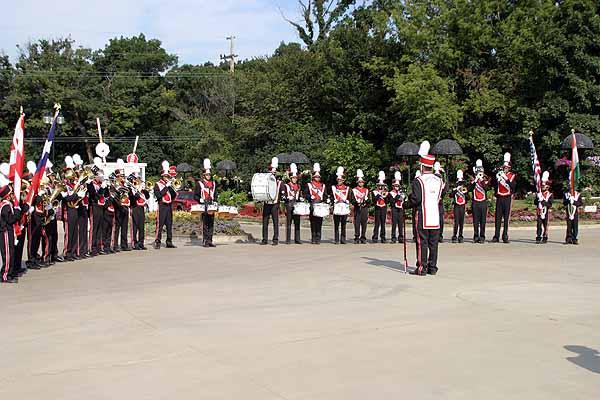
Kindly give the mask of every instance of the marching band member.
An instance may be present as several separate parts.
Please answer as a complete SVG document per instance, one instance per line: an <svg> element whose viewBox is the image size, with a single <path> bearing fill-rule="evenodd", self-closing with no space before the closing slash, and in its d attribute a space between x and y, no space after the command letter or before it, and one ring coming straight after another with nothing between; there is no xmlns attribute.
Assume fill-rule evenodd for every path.
<svg viewBox="0 0 600 400"><path fill-rule="evenodd" d="M139 175L135 172L134 177L134 182L132 191L130 193L132 223L132 244L134 250L147 250L144 243L145 239L145 209L147 201L151 196L145 186L145 182L141 182Z"/></svg>
<svg viewBox="0 0 600 400"><path fill-rule="evenodd" d="M496 181L495 194L496 200L495 223L495 234L491 242L499 243L501 225L503 220L502 242L509 243L508 230L512 200L516 187L516 175L511 170L511 156L508 152L504 154L504 162L502 168L496 175Z"/></svg>
<svg viewBox="0 0 600 400"><path fill-rule="evenodd" d="M407 202L407 206L408 206L413 209L412 210L412 222L413 242L417 244L417 237L418 237L416 221L417 213L417 209L410 204L410 202ZM416 179L420 177L422 172L418 169L415 173L414 179Z"/></svg>
<svg viewBox="0 0 600 400"><path fill-rule="evenodd" d="M273 246L278 245L279 229L279 220L281 181L276 177L276 200L266 202L263 204L262 219L262 245L266 245L268 242L268 230L269 220L271 217L273 224ZM269 168L269 172L276 176L277 169L278 165L278 157L273 157Z"/></svg>
<svg viewBox="0 0 600 400"><path fill-rule="evenodd" d="M372 238L372 243L377 243L380 236L381 238L381 243L386 243L386 230L387 204L388 190L387 185L385 182L385 175L384 171L379 171L378 177L378 181L376 188L373 192L373 198L375 205L375 215L374 226Z"/></svg>
<svg viewBox="0 0 600 400"><path fill-rule="evenodd" d="M14 224L18 223L21 217L21 212L20 207L13 207L12 197L13 193L8 179L4 174L0 174L0 251L2 259L2 264L0 280L3 283L16 283L18 279L14 266L15 266L13 259L14 255L14 243L15 239L14 232Z"/></svg>
<svg viewBox="0 0 600 400"><path fill-rule="evenodd" d="M578 191L574 190L572 194L567 187L567 190L565 191L563 203L566 209L567 213L567 228L565 244L571 244L578 245L578 208L584 205L581 196L581 195Z"/></svg>
<svg viewBox="0 0 600 400"><path fill-rule="evenodd" d="M115 220L114 237L115 249L119 252L119 241L120 243L120 251L129 251L131 250L128 243L130 208L130 192L126 185L125 170L125 162L121 159L117 159L117 168L116 172L118 185L119 184L115 201Z"/></svg>
<svg viewBox="0 0 600 400"><path fill-rule="evenodd" d="M340 203L349 204L350 189L345 183L344 168L340 166L336 171L336 178L337 184L331 186L331 191L330 195L333 200L334 205ZM334 221L334 244L339 244L337 243L346 244L346 227L348 215L335 215L335 212L333 217ZM340 224L341 226L341 237L340 234Z"/></svg>
<svg viewBox="0 0 600 400"><path fill-rule="evenodd" d="M203 163L204 169L201 181L197 181L195 189L195 199L201 204L205 205L205 210L202 214L203 230L203 247L215 247L217 246L213 243L214 221L215 217L214 213L209 213L206 207L215 201L216 197L216 183L211 178L211 163L209 159L205 159Z"/></svg>
<svg viewBox="0 0 600 400"><path fill-rule="evenodd" d="M463 236L463 232L465 216L466 203L469 199L468 191L462 170L458 170L456 174L457 178L457 186L452 190L451 194L453 201L453 207L454 225L453 230L452 243L463 243L464 239Z"/></svg>
<svg viewBox="0 0 600 400"><path fill-rule="evenodd" d="M104 174L102 168L102 160L98 156L94 160L94 165L96 172L92 182L88 183L88 192L90 208L89 215L90 255L93 256L104 253L103 245L104 219L105 210L109 194L108 183L104 178Z"/></svg>
<svg viewBox="0 0 600 400"><path fill-rule="evenodd" d="M63 262L64 258L59 255L58 246L58 225L57 216L58 208L55 209L52 204L46 206L44 222L42 231L43 233L42 237L47 243L49 257L51 263L59 262ZM48 180L47 190L49 197L56 188L58 183L57 173L52 170L53 164L47 159L45 173ZM60 197L56 200L60 202Z"/></svg>
<svg viewBox="0 0 600 400"><path fill-rule="evenodd" d="M42 251L42 257L39 256L38 252L42 239L42 232L45 230L44 223L48 212L51 216L54 212L51 206L48 211L42 200L42 194L46 193L48 187L50 187L49 181L47 187L41 186L40 187L37 194L33 198L29 224L28 229L28 258L27 267L30 269L39 269L42 267L44 255ZM46 173L49 172L48 167L47 166ZM45 179L48 179L48 174Z"/></svg>
<svg viewBox="0 0 600 400"><path fill-rule="evenodd" d="M116 203L115 192L116 175L114 172L109 175L109 183L107 195L105 199L105 205L102 224L103 228L103 237L102 244L104 253L108 254L112 254L117 251L114 239L115 229L115 201Z"/></svg>
<svg viewBox="0 0 600 400"><path fill-rule="evenodd" d="M19 201L19 206L21 209L21 219L16 223L21 225L20 235L16 236L15 253L14 258L15 264L14 268L17 275L21 275L26 272L26 269L22 267L23 254L25 241L29 223L29 207L25 201L29 190L31 187L31 180L36 169L36 164L32 161L28 161L26 165L28 172L22 176L22 182L26 182L27 189L22 187L21 194Z"/></svg>
<svg viewBox="0 0 600 400"><path fill-rule="evenodd" d="M353 212L355 233L354 242L356 244L360 243L365 245L366 241L366 235L368 219L369 193L369 189L365 187L364 172L360 169L358 169L356 174L357 186L351 190L351 202L353 205Z"/></svg>
<svg viewBox="0 0 600 400"><path fill-rule="evenodd" d="M388 200L391 209L392 219L392 226L391 239L392 243L396 243L397 240L400 244L404 242L404 233L403 229L404 225L404 209L406 197L405 193L401 188L401 175L400 171L396 171L394 175L394 179L392 182L392 189L389 193Z"/></svg>
<svg viewBox="0 0 600 400"><path fill-rule="evenodd" d="M472 208L474 231L473 243L485 243L485 229L488 206L487 193L489 182L489 178L484 173L484 169L482 160L478 159L473 170L476 176L471 184L471 190L473 191L472 202Z"/></svg>
<svg viewBox="0 0 600 400"><path fill-rule="evenodd" d="M88 228L89 199L87 189L88 179L84 181L82 180L82 184L81 188L84 193L84 197L78 202L77 215L77 221L79 237L78 238L78 247L77 256L80 258L85 258L89 257ZM75 166L75 169L79 174L80 179L82 179L83 173L83 161L79 155L80 154L74 154L72 158Z"/></svg>
<svg viewBox="0 0 600 400"><path fill-rule="evenodd" d="M323 183L321 182L320 167L320 163L315 163L313 166L313 174L311 182L308 183L305 193L305 198L310 202L311 206L310 216L309 216L311 231L311 244L320 244L322 228L323 217L314 216L314 205L326 202L327 198L326 189Z"/></svg>
<svg viewBox="0 0 600 400"><path fill-rule="evenodd" d="M444 217L445 219L445 210L443 202L443 198L441 198L439 203L440 223L440 232L439 243L443 243ZM444 182L444 186L447 186L444 177L444 171L440 163L437 160L434 164L434 174L438 176Z"/></svg>
<svg viewBox="0 0 600 400"><path fill-rule="evenodd" d="M78 216L78 200L83 199L84 193L80 190L76 192L76 176L74 170L75 165L71 156L65 157L65 166L64 171L65 179L64 183L65 189L62 193L62 202L64 234L64 253L66 261L73 261L77 259L79 233Z"/></svg>
<svg viewBox="0 0 600 400"><path fill-rule="evenodd" d="M166 227L167 233L166 248L176 248L172 242L173 199L175 199L176 193L172 186L172 182L171 178L176 175L176 167L170 167L169 162L165 160L162 163L161 179L156 183L153 190L158 203L158 208L156 222L156 234L154 246L155 249L160 249L161 245L162 231L163 227Z"/></svg>
<svg viewBox="0 0 600 400"><path fill-rule="evenodd" d="M281 197L285 201L286 217L286 244L291 244L291 226L293 221L294 227L294 242L297 244L301 244L300 235L300 215L294 215L294 206L296 202L301 201L301 192L297 174L297 167L295 163L290 164L289 182L283 185L283 193Z"/></svg>
<svg viewBox="0 0 600 400"><path fill-rule="evenodd" d="M418 153L420 157L421 176L415 179L412 184L412 190L409 198L412 205L417 209L416 222L418 236L417 243L417 258L416 269L411 274L423 276L428 274L435 275L438 270L437 264L438 252L438 241L440 233L440 222L439 203L442 196L444 195L445 187L443 180L438 176L433 173L433 166L435 161L435 157L429 154L430 145L428 141L424 141L421 145Z"/></svg>
<svg viewBox="0 0 600 400"><path fill-rule="evenodd" d="M546 244L548 239L548 231L549 213L552 206L553 196L550 190L549 174L548 170L543 172L541 180L542 184L542 189L541 193L538 193L534 199L534 204L537 209L537 220L536 241L537 245L541 243Z"/></svg>

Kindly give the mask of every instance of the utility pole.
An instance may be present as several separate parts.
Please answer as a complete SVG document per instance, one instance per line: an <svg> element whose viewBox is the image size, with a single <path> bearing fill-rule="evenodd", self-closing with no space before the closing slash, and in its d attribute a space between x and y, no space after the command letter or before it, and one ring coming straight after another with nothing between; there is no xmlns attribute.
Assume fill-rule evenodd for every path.
<svg viewBox="0 0 600 400"><path fill-rule="evenodd" d="M235 71L235 59L238 55L234 54L234 42L236 38L236 36L230 36L225 39L230 41L230 54L226 55L222 55L219 57L223 60L229 61L230 71L231 74L233 75Z"/></svg>

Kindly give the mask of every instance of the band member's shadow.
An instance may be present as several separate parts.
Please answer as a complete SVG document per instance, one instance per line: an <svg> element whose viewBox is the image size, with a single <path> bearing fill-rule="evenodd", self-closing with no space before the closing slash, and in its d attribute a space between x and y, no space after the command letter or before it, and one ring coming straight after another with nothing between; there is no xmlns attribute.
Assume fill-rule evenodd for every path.
<svg viewBox="0 0 600 400"><path fill-rule="evenodd" d="M404 272L404 262L402 262L391 260L384 260L368 257L362 257L362 259L367 260L366 264L379 267L383 267L389 269L396 270L394 271ZM415 268L408 265L407 272L412 272Z"/></svg>
<svg viewBox="0 0 600 400"><path fill-rule="evenodd" d="M567 350L577 354L577 357L567 357L566 359L571 362L580 367L588 370L594 373L600 374L600 351L585 346L573 345L567 345L563 347Z"/></svg>

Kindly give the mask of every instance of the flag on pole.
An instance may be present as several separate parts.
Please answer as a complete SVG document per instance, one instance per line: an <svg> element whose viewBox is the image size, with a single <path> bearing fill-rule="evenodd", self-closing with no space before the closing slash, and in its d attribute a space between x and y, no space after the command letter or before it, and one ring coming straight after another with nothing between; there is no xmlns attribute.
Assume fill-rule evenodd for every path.
<svg viewBox="0 0 600 400"><path fill-rule="evenodd" d="M541 172L542 174L541 168L537 154L534 142L533 141L533 136L531 131L530 140L530 151L533 173L533 177L536 190L536 193L541 193L542 189L541 188L542 184L541 183Z"/></svg>
<svg viewBox="0 0 600 400"><path fill-rule="evenodd" d="M57 125L57 118L59 114L59 110L57 110L52 121L51 127L46 141L43 149L41 157L37 165L36 171L33 177L32 182L26 201L29 206L31 206L33 202L34 196L36 196L40 185L40 182L44 174L49 156L52 146L54 140L55 132Z"/></svg>
<svg viewBox="0 0 600 400"><path fill-rule="evenodd" d="M574 195L575 190L578 184L580 176L580 169L576 137L575 130L572 130L572 138L571 142L572 154L570 176L570 187L571 195Z"/></svg>
<svg viewBox="0 0 600 400"><path fill-rule="evenodd" d="M13 181L14 199L14 205L19 206L21 187L21 181L25 162L24 147L25 114L21 113L19 120L17 122L10 150L10 166L9 179Z"/></svg>

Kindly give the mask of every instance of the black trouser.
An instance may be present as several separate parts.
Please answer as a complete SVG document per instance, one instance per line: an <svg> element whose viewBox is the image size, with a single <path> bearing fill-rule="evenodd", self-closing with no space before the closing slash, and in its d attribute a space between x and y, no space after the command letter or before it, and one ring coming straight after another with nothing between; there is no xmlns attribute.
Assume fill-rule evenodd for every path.
<svg viewBox="0 0 600 400"><path fill-rule="evenodd" d="M548 236L548 229L549 215L550 214L546 213L545 218L542 218L540 214L539 216L538 214L537 219L536 240L538 241L542 239L543 238L547 240Z"/></svg>
<svg viewBox="0 0 600 400"><path fill-rule="evenodd" d="M419 271L423 270L431 272L437 272L438 268L437 269L438 247L440 229L423 229L419 228L418 233L416 250L417 252L417 261L416 266Z"/></svg>
<svg viewBox="0 0 600 400"><path fill-rule="evenodd" d="M32 262L40 260L40 257L38 252L41 242L43 227L43 223L44 215L37 212L32 212L29 227L29 241L28 245L29 249L29 261L33 261Z"/></svg>
<svg viewBox="0 0 600 400"><path fill-rule="evenodd" d="M366 240L366 235L368 220L368 207L354 206L354 221L355 237L355 241L362 240L362 241Z"/></svg>
<svg viewBox="0 0 600 400"><path fill-rule="evenodd" d="M268 237L268 229L269 219L271 218L273 222L274 233L273 234L273 242L278 242L279 232L279 204L267 204L265 203L263 208L262 219L262 241L267 243Z"/></svg>
<svg viewBox="0 0 600 400"><path fill-rule="evenodd" d="M496 199L495 222L495 232L494 239L500 239L500 231L502 224L503 219L503 225L502 240L508 240L508 229L512 199L512 196L498 196Z"/></svg>
<svg viewBox="0 0 600 400"><path fill-rule="evenodd" d="M4 231L0 233L0 251L2 259L2 266L1 271L3 281L4 280L17 276L14 266L14 230L13 225L7 225Z"/></svg>
<svg viewBox="0 0 600 400"><path fill-rule="evenodd" d="M65 225L65 229L64 252L67 257L72 257L77 255L78 247L79 232L78 219L78 208L73 208L66 206L66 212L63 216L64 221Z"/></svg>
<svg viewBox="0 0 600 400"><path fill-rule="evenodd" d="M81 256L86 254L89 252L88 235L88 211L86 206L81 206L77 208L78 213L77 220L79 237L78 242L79 247L78 250L78 255Z"/></svg>
<svg viewBox="0 0 600 400"><path fill-rule="evenodd" d="M474 240L485 240L485 231L486 219L488 206L487 201L480 201L482 202L474 201L472 205L473 222L474 230Z"/></svg>
<svg viewBox="0 0 600 400"><path fill-rule="evenodd" d="M214 224L215 216L214 214L202 213L203 231L203 244L212 244L213 242Z"/></svg>
<svg viewBox="0 0 600 400"><path fill-rule="evenodd" d="M463 232L465 216L465 210L466 206L464 204L462 205L455 204L453 209L454 221L453 234L452 239L456 239L458 238L463 239Z"/></svg>
<svg viewBox="0 0 600 400"><path fill-rule="evenodd" d="M443 240L444 221L445 213L443 202L440 202L439 207L439 214L440 232L439 239L440 241Z"/></svg>
<svg viewBox="0 0 600 400"><path fill-rule="evenodd" d="M113 233L114 231L115 217L115 213L111 212L106 209L103 215L102 230L103 228L102 239L102 247L104 251L112 250L112 248L114 245L113 239L114 237Z"/></svg>
<svg viewBox="0 0 600 400"><path fill-rule="evenodd" d="M415 241L416 242L418 234L417 233L417 226L415 220L416 222L417 216L417 209L415 208L413 208L412 215L412 223L413 241Z"/></svg>
<svg viewBox="0 0 600 400"><path fill-rule="evenodd" d="M133 240L133 244L134 248L140 248L144 246L145 234L145 206L134 206L131 208L132 220Z"/></svg>
<svg viewBox="0 0 600 400"><path fill-rule="evenodd" d="M162 239L162 231L163 227L166 227L167 238L166 242L168 246L172 244L172 222L173 218L172 211L172 204L166 204L160 203L158 209L156 231L155 244L160 244Z"/></svg>
<svg viewBox="0 0 600 400"><path fill-rule="evenodd" d="M58 255L58 223L56 217L48 222L42 229L42 238L47 241L47 245L43 245L45 250L47 246L46 255L55 260Z"/></svg>
<svg viewBox="0 0 600 400"><path fill-rule="evenodd" d="M566 239L567 241L571 240L577 240L578 236L578 216L577 212L576 212L573 220L569 219L567 215L567 228Z"/></svg>
<svg viewBox="0 0 600 400"><path fill-rule="evenodd" d="M380 207L376 206L374 214L374 228L372 238L373 241L377 241L380 236L383 242L386 240L386 225L387 207Z"/></svg>
<svg viewBox="0 0 600 400"><path fill-rule="evenodd" d="M18 273L22 267L22 263L24 247L26 236L27 230L25 226L17 237L17 242L15 246L14 265L15 273Z"/></svg>
<svg viewBox="0 0 600 400"><path fill-rule="evenodd" d="M96 255L103 249L102 245L104 229L103 228L104 220L104 216L105 210L103 206L96 205L92 205L91 208L89 222L90 226L91 244L91 254Z"/></svg>
<svg viewBox="0 0 600 400"><path fill-rule="evenodd" d="M398 240L400 242L404 242L404 236L403 227L405 222L404 219L404 209L393 206L391 207L392 221L392 225L391 240L394 241Z"/></svg>
<svg viewBox="0 0 600 400"><path fill-rule="evenodd" d="M311 234L311 242L314 243L320 243L321 239L321 235L323 218L314 216L311 209L311 213L309 218L310 222Z"/></svg>
<svg viewBox="0 0 600 400"><path fill-rule="evenodd" d="M115 213L114 246L117 247L119 246L119 236L120 238L120 248L124 249L128 248L129 221L129 207L125 206L121 206L115 209Z"/></svg>
<svg viewBox="0 0 600 400"><path fill-rule="evenodd" d="M294 207L294 203L290 202L286 204L286 241L289 243L291 240L291 226L293 221L294 227L294 241L299 244L300 240L300 215L294 215L293 211Z"/></svg>
<svg viewBox="0 0 600 400"><path fill-rule="evenodd" d="M334 241L337 243L341 241L343 244L346 240L346 227L348 216L346 215L335 215L333 216L334 222ZM341 238L340 235L340 224L341 226Z"/></svg>

